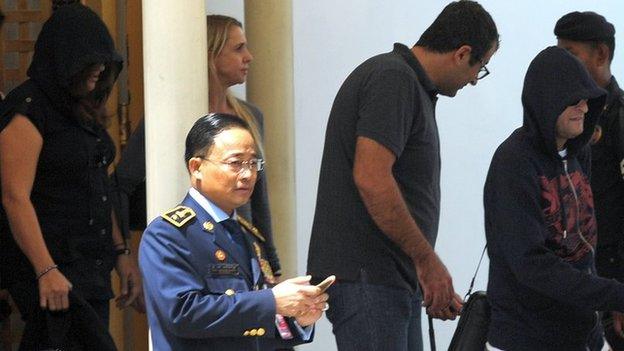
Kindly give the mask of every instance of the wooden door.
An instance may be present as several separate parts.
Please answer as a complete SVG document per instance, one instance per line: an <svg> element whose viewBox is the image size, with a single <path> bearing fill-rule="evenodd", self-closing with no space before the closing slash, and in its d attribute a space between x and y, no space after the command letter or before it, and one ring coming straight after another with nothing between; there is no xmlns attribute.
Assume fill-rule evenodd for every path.
<svg viewBox="0 0 624 351"><path fill-rule="evenodd" d="M0 0L0 7L5 15L4 25L0 35L0 40L2 44L0 47L0 90L6 93L18 85L26 79L26 73L31 61L35 42L43 23L50 16L52 4L47 0Z"/></svg>
<svg viewBox="0 0 624 351"><path fill-rule="evenodd" d="M125 5L125 26L119 32L112 27L118 20L115 15L119 9L114 7L111 0L103 0L101 9L103 19L115 37L125 36L127 52L125 60L127 72L126 76L121 75L117 85L118 89L127 88L127 92L120 91L116 93L114 101L109 101L109 111L116 111L116 115L109 130L118 147L118 160L126 140L142 119L144 114L143 83L143 60L142 39L141 0L124 0L116 3ZM148 351L148 328L145 314L140 314L131 309L119 311L111 304L111 320L110 329L120 351ZM132 232L129 243L133 252L137 253L142 232ZM117 275L113 272L113 283L115 291L119 291ZM126 84L121 83L125 78ZM115 17L114 21L108 17Z"/></svg>

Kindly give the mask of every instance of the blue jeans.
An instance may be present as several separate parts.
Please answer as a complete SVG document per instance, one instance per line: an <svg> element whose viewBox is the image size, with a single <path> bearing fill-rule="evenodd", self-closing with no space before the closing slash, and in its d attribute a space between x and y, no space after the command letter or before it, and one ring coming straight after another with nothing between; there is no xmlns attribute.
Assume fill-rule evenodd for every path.
<svg viewBox="0 0 624 351"><path fill-rule="evenodd" d="M421 301L419 296L404 289L358 282L348 282L340 281L328 289L330 309L326 312L326 316L332 324L339 351L380 351L384 350L403 351L419 351L423 350L421 326Z"/></svg>

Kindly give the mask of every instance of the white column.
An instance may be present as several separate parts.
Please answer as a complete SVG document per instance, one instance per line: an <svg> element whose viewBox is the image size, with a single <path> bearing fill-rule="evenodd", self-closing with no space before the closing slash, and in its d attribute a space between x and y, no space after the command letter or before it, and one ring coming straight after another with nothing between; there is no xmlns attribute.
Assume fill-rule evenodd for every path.
<svg viewBox="0 0 624 351"><path fill-rule="evenodd" d="M251 1L247 0L245 4L245 29L251 51L255 58L251 66L247 87L247 98L261 108L265 116L264 127L268 182L271 206L274 236L284 276L291 277L305 272L297 272L297 230L295 188L295 172L293 79L292 1L275 0Z"/></svg>
<svg viewBox="0 0 624 351"><path fill-rule="evenodd" d="M176 205L189 187L188 175L183 160L185 136L192 125L197 119L208 112L207 51L205 2L201 0L172 1L166 0L143 1L143 32L146 153L147 195L147 208L148 220L152 219L165 210Z"/></svg>
<svg viewBox="0 0 624 351"><path fill-rule="evenodd" d="M187 0L181 1L159 0L149 0L142 3L143 32L145 115L147 211L148 221L179 202L189 186L189 179L183 159L185 136L196 119L208 113L207 48L205 9L204 0ZM154 349L150 339L150 350Z"/></svg>

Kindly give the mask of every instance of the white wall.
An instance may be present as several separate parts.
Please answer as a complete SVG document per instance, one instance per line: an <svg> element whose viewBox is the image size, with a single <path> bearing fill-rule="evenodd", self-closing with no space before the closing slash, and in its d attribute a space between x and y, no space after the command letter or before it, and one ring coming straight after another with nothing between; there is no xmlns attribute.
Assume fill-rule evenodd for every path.
<svg viewBox="0 0 624 351"><path fill-rule="evenodd" d="M498 145L510 132L521 124L522 114L520 99L523 77L530 61L542 49L557 42L552 32L556 20L564 14L576 10L591 10L605 15L618 31L613 72L624 85L624 40L624 4L619 0L592 0L507 1L481 0L481 4L492 14L501 35L501 47L488 66L492 74L474 87L467 87L452 99L442 97L438 102L437 115L441 138L442 166L442 209L440 229L436 248L453 276L456 289L460 294L465 293L484 244L482 201L482 188L491 156ZM293 0L296 154L298 265L299 273L305 273L308 245L315 204L317 183L327 118L336 92L344 79L359 63L373 55L391 50L393 42L401 42L409 46L415 43L424 29L433 21L448 1L317 0L313 1ZM207 12L231 15L243 21L243 0L206 0ZM319 323L314 343L298 348L302 350L336 350L329 323ZM436 336L439 349L447 349L456 322L436 322ZM486 258L476 284L477 290L486 288L488 263ZM426 350L428 350L426 319L422 319ZM238 95L244 94L244 87L235 90Z"/></svg>
<svg viewBox="0 0 624 351"><path fill-rule="evenodd" d="M557 43L552 31L556 20L564 14L576 10L592 10L605 15L620 33L624 33L624 4L619 0L496 1L482 0L481 4L490 12L497 24L501 35L501 47L488 66L492 74L474 87L466 87L454 99L442 98L438 101L437 114L441 138L442 166L442 210L439 234L436 248L453 276L456 290L464 295L484 244L482 201L482 188L491 156L498 145L510 132L521 124L522 114L520 99L523 77L530 61L542 48ZM353 68L370 56L391 50L395 40L411 47L448 1L317 0L313 1L293 1L294 58L296 141L297 223L299 271L305 272L307 250L315 204L317 183L327 118L334 97L340 85ZM317 331L315 342L300 350L336 350L329 325L322 323ZM439 349L446 349L455 327L455 322L436 322L436 335ZM618 34L613 72L624 84L624 42ZM488 263L485 259L476 287L483 290L486 286ZM426 319L422 319L427 351Z"/></svg>

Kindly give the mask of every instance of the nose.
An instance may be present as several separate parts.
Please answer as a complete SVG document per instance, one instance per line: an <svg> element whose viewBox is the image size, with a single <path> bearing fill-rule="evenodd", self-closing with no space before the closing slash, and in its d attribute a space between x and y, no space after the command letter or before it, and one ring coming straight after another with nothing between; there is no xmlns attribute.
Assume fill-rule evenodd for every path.
<svg viewBox="0 0 624 351"><path fill-rule="evenodd" d="M254 172L250 166L246 164L240 169L238 175L241 180L247 180L251 178L254 174Z"/></svg>
<svg viewBox="0 0 624 351"><path fill-rule="evenodd" d="M238 181L242 184L248 185L250 184L254 184L256 180L257 174L250 169L246 167L242 169L238 175Z"/></svg>
<svg viewBox="0 0 624 351"><path fill-rule="evenodd" d="M251 63L249 62L253 61L254 56L253 58L253 56L249 50L247 50L246 53L245 62L247 63Z"/></svg>
<svg viewBox="0 0 624 351"><path fill-rule="evenodd" d="M475 77L474 79L470 81L470 83L472 86L476 86L478 81L479 80Z"/></svg>
<svg viewBox="0 0 624 351"><path fill-rule="evenodd" d="M581 100L577 106L583 113L587 113L588 111L588 107L587 100Z"/></svg>

